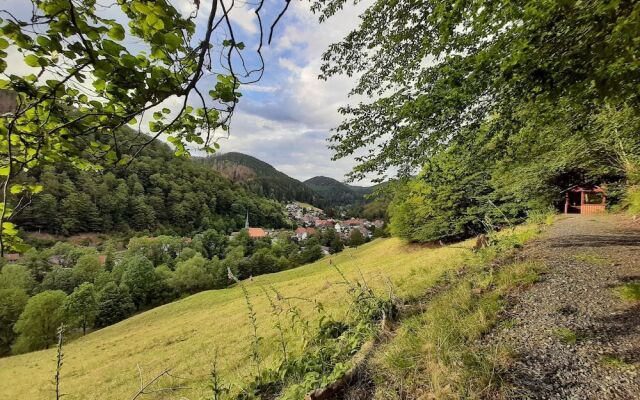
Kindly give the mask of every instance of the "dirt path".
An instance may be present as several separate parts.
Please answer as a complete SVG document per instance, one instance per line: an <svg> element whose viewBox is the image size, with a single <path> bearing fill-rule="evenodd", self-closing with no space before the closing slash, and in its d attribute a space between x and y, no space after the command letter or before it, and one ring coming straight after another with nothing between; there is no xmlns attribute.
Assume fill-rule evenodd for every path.
<svg viewBox="0 0 640 400"><path fill-rule="evenodd" d="M631 281L640 281L640 224L634 224L627 217L615 216L592 217L577 216L560 218L541 239L524 248L523 256L546 263L549 269L540 282L516 297L513 304L504 315L501 326L485 338L488 344L504 344L514 352L515 358L506 373L507 398L519 399L640 399L640 303L624 302L616 293L615 288Z"/></svg>

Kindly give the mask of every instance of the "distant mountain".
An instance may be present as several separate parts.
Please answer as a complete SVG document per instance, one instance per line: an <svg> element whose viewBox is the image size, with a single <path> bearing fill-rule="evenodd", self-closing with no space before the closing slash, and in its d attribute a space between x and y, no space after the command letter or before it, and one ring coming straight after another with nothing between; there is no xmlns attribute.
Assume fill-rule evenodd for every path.
<svg viewBox="0 0 640 400"><path fill-rule="evenodd" d="M282 201L299 201L317 205L321 203L320 196L307 186L301 182L277 170L271 165L252 156L236 152L230 152L202 159L203 162L211 166L221 174L236 183L240 184L249 190L259 195Z"/></svg>
<svg viewBox="0 0 640 400"><path fill-rule="evenodd" d="M321 176L317 176L303 182L306 185L322 197L328 206L346 206L364 202L364 196L370 193L372 193L375 187L371 187L351 186L329 177Z"/></svg>

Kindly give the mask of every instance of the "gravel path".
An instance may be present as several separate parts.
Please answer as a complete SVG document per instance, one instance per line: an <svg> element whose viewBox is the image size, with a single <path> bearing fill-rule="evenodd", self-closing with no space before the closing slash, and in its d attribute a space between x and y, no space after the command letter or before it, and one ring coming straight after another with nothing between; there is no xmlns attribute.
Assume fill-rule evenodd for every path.
<svg viewBox="0 0 640 400"><path fill-rule="evenodd" d="M513 351L515 357L504 377L506 384L506 397L512 399L640 399L640 304L621 301L613 288L629 281L640 281L640 225L623 216L573 216L562 218L549 228L542 239L527 245L522 254L524 258L543 261L549 268L540 282L513 298L513 306L506 311L501 325L485 338L486 344L504 344Z"/></svg>

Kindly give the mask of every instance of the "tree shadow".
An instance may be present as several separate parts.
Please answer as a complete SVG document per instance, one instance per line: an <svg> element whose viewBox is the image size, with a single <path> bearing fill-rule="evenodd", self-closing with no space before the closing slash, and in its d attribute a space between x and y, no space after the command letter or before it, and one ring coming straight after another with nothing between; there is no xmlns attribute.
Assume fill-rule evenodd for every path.
<svg viewBox="0 0 640 400"><path fill-rule="evenodd" d="M584 247L600 247L619 246L640 247L640 233L636 231L631 231L618 234L573 235L567 236L551 244L550 247L555 248Z"/></svg>
<svg viewBox="0 0 640 400"><path fill-rule="evenodd" d="M628 337L640 335L640 304L635 304L620 312L595 318L596 328L576 333L578 337L594 337L603 338L604 341L611 343L623 341ZM640 363L640 341L635 340L630 347L626 347L606 354L631 364Z"/></svg>

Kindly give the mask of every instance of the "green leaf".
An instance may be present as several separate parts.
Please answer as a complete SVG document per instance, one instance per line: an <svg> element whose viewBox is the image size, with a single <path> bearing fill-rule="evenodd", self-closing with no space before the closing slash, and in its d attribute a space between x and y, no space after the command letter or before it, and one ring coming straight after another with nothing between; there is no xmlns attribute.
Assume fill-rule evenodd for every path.
<svg viewBox="0 0 640 400"><path fill-rule="evenodd" d="M24 57L24 62L29 66L34 67L38 67L40 66L39 62L39 58L35 55L34 54L30 54Z"/></svg>
<svg viewBox="0 0 640 400"><path fill-rule="evenodd" d="M165 42L170 49L173 50L177 49L180 46L181 42L179 36L173 33L168 33L164 35L164 38Z"/></svg>
<svg viewBox="0 0 640 400"><path fill-rule="evenodd" d="M106 86L106 82L102 79L98 79L93 82L93 84L94 88L98 91L100 91L104 90Z"/></svg>
<svg viewBox="0 0 640 400"><path fill-rule="evenodd" d="M155 15L151 13L146 16L145 21L149 26L154 26L158 19Z"/></svg>
<svg viewBox="0 0 640 400"><path fill-rule="evenodd" d="M11 186L10 191L11 194L17 194L23 192L25 188L23 185L19 184L15 184Z"/></svg>
<svg viewBox="0 0 640 400"><path fill-rule="evenodd" d="M109 37L114 40L120 41L124 40L125 36L125 32L122 26L120 25L113 25L107 33L108 37Z"/></svg>
<svg viewBox="0 0 640 400"><path fill-rule="evenodd" d="M2 38L0 38L0 49L2 50L6 49L9 45L9 43L6 39Z"/></svg>

